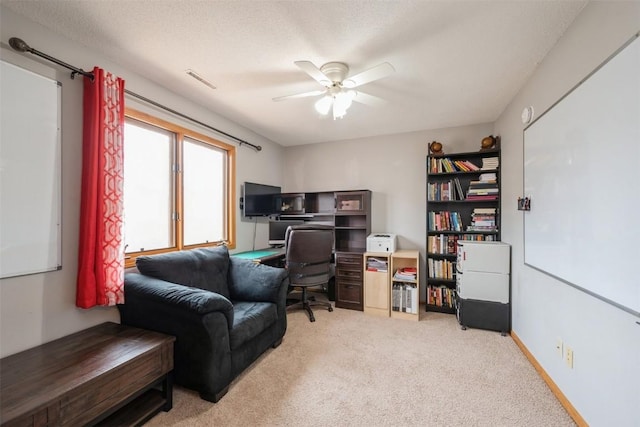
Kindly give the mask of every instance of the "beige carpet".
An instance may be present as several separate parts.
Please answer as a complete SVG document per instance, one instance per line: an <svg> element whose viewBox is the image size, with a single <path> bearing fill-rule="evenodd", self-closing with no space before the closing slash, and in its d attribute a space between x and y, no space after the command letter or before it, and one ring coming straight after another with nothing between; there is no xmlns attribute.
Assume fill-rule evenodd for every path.
<svg viewBox="0 0 640 427"><path fill-rule="evenodd" d="M462 332L453 315L421 312L419 322L377 317L350 310L336 309L332 313L320 308L314 310L317 321L311 324L302 310L289 311L288 329L283 342L278 348L268 351L232 384L227 395L217 405L201 400L195 392L175 387L173 410L155 416L147 425L152 426L419 426L574 426L571 419L510 337L503 337L497 332L470 329Z"/></svg>

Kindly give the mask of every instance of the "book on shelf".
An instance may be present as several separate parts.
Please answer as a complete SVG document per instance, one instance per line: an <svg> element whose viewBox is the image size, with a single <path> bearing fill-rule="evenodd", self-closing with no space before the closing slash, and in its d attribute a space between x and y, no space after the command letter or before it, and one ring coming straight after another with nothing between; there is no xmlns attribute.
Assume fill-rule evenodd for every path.
<svg viewBox="0 0 640 427"><path fill-rule="evenodd" d="M443 158L442 161L443 167L446 172L455 172L458 170L457 169L450 159L446 158Z"/></svg>
<svg viewBox="0 0 640 427"><path fill-rule="evenodd" d="M497 188L497 181L493 180L489 180L491 181L470 181L469 185L471 189L472 188Z"/></svg>
<svg viewBox="0 0 640 427"><path fill-rule="evenodd" d="M428 258L427 261L428 273L428 277L434 279L444 279L451 280L455 278L455 262L447 260L441 260L432 258Z"/></svg>
<svg viewBox="0 0 640 427"><path fill-rule="evenodd" d="M464 200L465 196L465 193L463 192L460 180L456 177L454 180L455 186L459 196L459 200Z"/></svg>
<svg viewBox="0 0 640 427"><path fill-rule="evenodd" d="M481 175L480 173L479 180L482 182L495 182L497 181L497 177L496 173L482 173Z"/></svg>
<svg viewBox="0 0 640 427"><path fill-rule="evenodd" d="M472 194L467 196L465 200L497 200L499 195L495 194L478 194L474 195Z"/></svg>
<svg viewBox="0 0 640 427"><path fill-rule="evenodd" d="M496 208L488 207L489 208L483 207L473 208L473 214L496 214Z"/></svg>
<svg viewBox="0 0 640 427"><path fill-rule="evenodd" d="M496 228L495 222L496 221L493 220L489 221L475 221L468 227L468 231L492 230Z"/></svg>
<svg viewBox="0 0 640 427"><path fill-rule="evenodd" d="M476 165L468 161L459 160L455 160L457 161L454 161L455 166L461 171L466 172L475 171L479 169Z"/></svg>
<svg viewBox="0 0 640 427"><path fill-rule="evenodd" d="M494 222L490 224L473 224L467 227L467 231L489 232L493 232L498 230Z"/></svg>
<svg viewBox="0 0 640 427"><path fill-rule="evenodd" d="M416 284L406 283L394 283L392 289L392 311L393 311L417 314L419 306L418 297L418 290Z"/></svg>
<svg viewBox="0 0 640 427"><path fill-rule="evenodd" d="M428 211L428 226L430 231L462 231L463 225L459 212L441 211L438 212L434 211Z"/></svg>
<svg viewBox="0 0 640 427"><path fill-rule="evenodd" d="M456 160L452 163L461 171L465 171L463 172L469 171L469 170L468 166L463 163L463 162L459 160Z"/></svg>
<svg viewBox="0 0 640 427"><path fill-rule="evenodd" d="M498 188L470 188L467 194L467 196L472 195L497 195L499 192Z"/></svg>
<svg viewBox="0 0 640 427"><path fill-rule="evenodd" d="M488 234L463 234L461 237L462 240L473 241L492 241L496 240L496 236Z"/></svg>
<svg viewBox="0 0 640 427"><path fill-rule="evenodd" d="M464 200L464 193L462 192L461 185L458 179L456 177L455 179L448 181L429 183L427 189L428 201L439 201L460 200Z"/></svg>
<svg viewBox="0 0 640 427"><path fill-rule="evenodd" d="M462 160L461 162L467 167L469 171L476 171L481 169L478 166L471 162L467 160Z"/></svg>
<svg viewBox="0 0 640 427"><path fill-rule="evenodd" d="M447 308L455 308L455 290L447 287L443 285L439 286L435 286L429 285L427 288L427 304L440 307Z"/></svg>
<svg viewBox="0 0 640 427"><path fill-rule="evenodd" d="M482 169L473 163L467 160L452 160L446 157L431 157L429 164L429 173L445 173L464 172L477 171ZM486 169L496 169L494 168L483 168Z"/></svg>
<svg viewBox="0 0 640 427"><path fill-rule="evenodd" d="M427 238L428 249L427 247L428 252L434 254L451 255L455 255L457 250L457 240L459 239L459 235L449 235L442 234L438 235L429 235Z"/></svg>
<svg viewBox="0 0 640 427"><path fill-rule="evenodd" d="M495 227L496 222L495 217L474 217L472 220L472 225L477 226L490 226Z"/></svg>

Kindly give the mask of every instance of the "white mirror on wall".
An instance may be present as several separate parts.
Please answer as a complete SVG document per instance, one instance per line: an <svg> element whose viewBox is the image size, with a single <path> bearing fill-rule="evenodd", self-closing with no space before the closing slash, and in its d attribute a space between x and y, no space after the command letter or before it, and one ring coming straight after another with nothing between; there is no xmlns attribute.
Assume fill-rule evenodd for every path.
<svg viewBox="0 0 640 427"><path fill-rule="evenodd" d="M0 260L0 278L24 275L61 269L61 84L57 81L0 59Z"/></svg>

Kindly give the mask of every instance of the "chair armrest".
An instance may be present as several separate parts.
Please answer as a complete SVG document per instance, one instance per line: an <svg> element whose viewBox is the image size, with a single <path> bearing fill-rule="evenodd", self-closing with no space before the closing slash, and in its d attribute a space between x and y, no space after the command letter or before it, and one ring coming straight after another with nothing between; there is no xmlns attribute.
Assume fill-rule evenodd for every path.
<svg viewBox="0 0 640 427"><path fill-rule="evenodd" d="M134 273L127 273L125 277L125 304L117 304L122 324L152 330L177 337L174 346L174 378L177 383L211 396L220 393L233 379L231 366L230 331L233 325L233 304L224 296L210 291L189 287Z"/></svg>
<svg viewBox="0 0 640 427"><path fill-rule="evenodd" d="M271 302L278 304L286 302L286 291L289 283L287 270L256 263L250 260L232 257L230 257L229 282L229 287L232 299L244 301Z"/></svg>
<svg viewBox="0 0 640 427"><path fill-rule="evenodd" d="M161 305L166 309L202 315L212 312L223 312L230 326L233 324L233 305L227 298L214 292L186 286L165 281L136 273L126 273L125 278L125 305L132 304L137 311Z"/></svg>

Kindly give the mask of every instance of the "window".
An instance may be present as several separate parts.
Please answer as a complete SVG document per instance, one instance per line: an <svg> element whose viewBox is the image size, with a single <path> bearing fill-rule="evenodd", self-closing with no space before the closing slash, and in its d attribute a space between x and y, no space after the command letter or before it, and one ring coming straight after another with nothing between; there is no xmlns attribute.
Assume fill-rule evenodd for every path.
<svg viewBox="0 0 640 427"><path fill-rule="evenodd" d="M231 247L235 247L235 147L134 110L126 109L124 144L124 214L127 266L133 266L137 256L211 245L225 242Z"/></svg>

